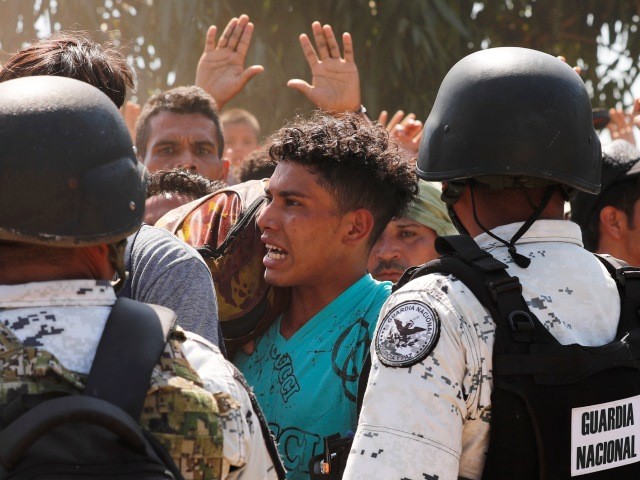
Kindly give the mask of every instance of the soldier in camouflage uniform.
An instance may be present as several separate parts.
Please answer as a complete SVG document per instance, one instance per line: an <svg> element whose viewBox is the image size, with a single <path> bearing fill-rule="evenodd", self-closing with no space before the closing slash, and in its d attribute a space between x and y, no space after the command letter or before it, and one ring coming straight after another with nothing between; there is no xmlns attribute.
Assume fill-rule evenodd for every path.
<svg viewBox="0 0 640 480"><path fill-rule="evenodd" d="M600 181L600 144L592 123L590 101L583 82L568 65L544 53L515 48L497 48L475 53L455 64L442 83L432 111L426 123L417 166L420 178L443 182L443 197L458 231L472 235L480 248L508 266L508 274L519 277L526 306L561 345L600 346L615 338L620 313L620 300L614 279L608 275L603 265L583 247L579 227L563 219L563 204L573 190L597 193ZM371 350L372 366L358 427L344 477L350 479L392 478L435 480L498 478L484 471L490 445L489 438L496 416L494 397L496 324L490 313L456 276L434 273L417 278L396 291L382 308ZM559 442L568 447L568 431L557 432ZM512 459L499 448L495 456L505 463ZM521 470L508 478L529 478L529 473ZM537 478L566 478L552 475Z"/></svg>
<svg viewBox="0 0 640 480"><path fill-rule="evenodd" d="M137 162L125 124L112 102L94 87L72 79L52 77L30 77L0 83L0 179L0 405L6 405L22 394L53 392L77 393L82 391L106 321L116 297L110 281L116 271L123 277L123 251L126 237L140 226L144 204L144 168ZM158 364L154 369L140 422L167 450L186 478L201 479L225 478L230 462L223 462L223 423L242 417L240 402L227 394L212 394L203 387L203 381L186 359L181 344L186 338L180 330L173 333ZM261 463L263 475L250 478L273 478L273 465L266 454ZM241 434L241 448L257 427L250 423ZM228 478L238 478L237 472Z"/></svg>

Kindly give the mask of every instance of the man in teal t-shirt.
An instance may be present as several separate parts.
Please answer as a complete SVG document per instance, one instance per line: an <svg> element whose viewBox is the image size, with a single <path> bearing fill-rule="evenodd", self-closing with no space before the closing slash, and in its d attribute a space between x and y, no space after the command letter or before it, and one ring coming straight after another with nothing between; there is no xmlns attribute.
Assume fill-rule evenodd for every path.
<svg viewBox="0 0 640 480"><path fill-rule="evenodd" d="M356 401L359 376L366 358L379 311L390 292L390 283L376 282L367 272L366 265L372 245L390 220L399 216L417 193L416 177L382 127L356 114L330 115L317 114L310 120L299 120L283 128L270 139L269 156L278 165L265 190L268 201L257 219L268 254L263 259L266 281L280 287L289 287L290 303L284 314L251 347L236 355L234 361L254 389L277 442L290 479L309 478L309 459L324 452L324 437L334 434L344 436L357 425Z"/></svg>
<svg viewBox="0 0 640 480"><path fill-rule="evenodd" d="M323 438L335 433L345 436L356 431L357 417L354 401L357 397L359 373L367 356L378 314L391 289L390 282L379 283L367 274L350 287L312 318L291 337L286 340L280 333L280 318L257 342L252 356L236 355L236 362L258 395L259 402L280 448L280 453L289 471L306 472L309 459L323 451Z"/></svg>

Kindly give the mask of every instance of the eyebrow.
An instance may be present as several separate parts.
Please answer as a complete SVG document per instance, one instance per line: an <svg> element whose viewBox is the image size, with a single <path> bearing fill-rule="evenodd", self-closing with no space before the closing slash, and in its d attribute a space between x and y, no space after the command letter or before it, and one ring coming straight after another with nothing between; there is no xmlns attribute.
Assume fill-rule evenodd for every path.
<svg viewBox="0 0 640 480"><path fill-rule="evenodd" d="M306 198L310 197L306 194L300 191L290 190L284 190L279 192L275 193L279 197L285 198L292 197ZM264 190L265 194L269 195L273 195L269 187L265 187Z"/></svg>
<svg viewBox="0 0 640 480"><path fill-rule="evenodd" d="M402 219L397 221L397 227L402 229L403 228L414 228L423 225L418 222L411 220L402 220Z"/></svg>
<svg viewBox="0 0 640 480"><path fill-rule="evenodd" d="M197 146L208 146L217 147L217 146L214 142L208 141L196 141L195 144Z"/></svg>

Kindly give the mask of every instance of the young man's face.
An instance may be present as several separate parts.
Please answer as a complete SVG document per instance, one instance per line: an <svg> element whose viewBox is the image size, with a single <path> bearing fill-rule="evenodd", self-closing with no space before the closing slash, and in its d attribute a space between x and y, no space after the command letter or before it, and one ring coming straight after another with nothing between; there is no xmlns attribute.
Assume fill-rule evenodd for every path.
<svg viewBox="0 0 640 480"><path fill-rule="evenodd" d="M224 126L225 150L225 158L230 161L231 168L238 169L244 160L248 155L259 147L258 139L252 127L246 123L235 123Z"/></svg>
<svg viewBox="0 0 640 480"><path fill-rule="evenodd" d="M257 222L263 232L262 241L267 244L268 252L263 261L266 268L265 277L268 283L282 287L314 287L340 275L340 263L345 250L342 240L345 227L344 216L338 213L334 199L328 191L317 183L317 175L308 172L308 167L291 162L279 162L266 190L269 201L258 217Z"/></svg>
<svg viewBox="0 0 640 480"><path fill-rule="evenodd" d="M367 265L368 270L375 279L381 281L387 280L396 282L408 267L422 264L438 257L434 247L434 242L437 236L436 232L430 228L407 218L402 218L398 220L391 220L372 248Z"/></svg>
<svg viewBox="0 0 640 480"><path fill-rule="evenodd" d="M147 143L145 157L141 159L151 173L163 169L169 169L180 168L200 174L212 180L226 180L228 168L228 161L220 159L216 125L212 120L201 114L181 114L170 112L160 112L149 119L150 132Z"/></svg>

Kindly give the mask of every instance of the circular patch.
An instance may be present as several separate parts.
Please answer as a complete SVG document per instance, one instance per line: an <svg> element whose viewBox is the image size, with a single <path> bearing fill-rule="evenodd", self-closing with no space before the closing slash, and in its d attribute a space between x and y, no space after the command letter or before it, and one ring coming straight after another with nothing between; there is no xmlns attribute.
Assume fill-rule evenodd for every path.
<svg viewBox="0 0 640 480"><path fill-rule="evenodd" d="M417 364L431 352L438 342L440 331L440 320L434 309L424 303L415 301L408 301L399 304L387 313L379 326L375 340L375 350L382 364L391 367L407 367Z"/></svg>

